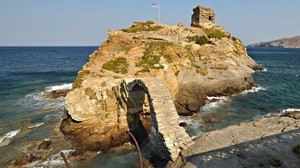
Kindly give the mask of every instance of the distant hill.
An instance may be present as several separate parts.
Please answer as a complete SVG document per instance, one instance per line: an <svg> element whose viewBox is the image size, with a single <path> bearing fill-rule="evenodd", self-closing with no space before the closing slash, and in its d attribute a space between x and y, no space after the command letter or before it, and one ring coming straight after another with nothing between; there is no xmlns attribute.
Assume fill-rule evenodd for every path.
<svg viewBox="0 0 300 168"><path fill-rule="evenodd" d="M286 48L300 48L300 36L295 36L297 37L285 38L284 38L272 41L266 42L262 42L249 45L248 47L269 47Z"/></svg>

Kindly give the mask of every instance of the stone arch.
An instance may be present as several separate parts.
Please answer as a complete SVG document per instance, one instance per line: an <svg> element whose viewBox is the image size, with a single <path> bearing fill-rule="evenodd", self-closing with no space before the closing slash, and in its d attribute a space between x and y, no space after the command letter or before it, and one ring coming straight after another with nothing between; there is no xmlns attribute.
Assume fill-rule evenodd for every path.
<svg viewBox="0 0 300 168"><path fill-rule="evenodd" d="M148 136L149 140L151 143L151 158L154 158L155 160L159 159L161 163L167 163L167 161L176 159L182 149L186 149L190 145L194 143L183 128L179 126L179 117L176 110L172 100L172 97L168 89L162 80L158 78L152 77L147 78L137 79L125 79L122 85L124 89L121 92L127 103L127 113L132 114L140 114L142 105L147 98L149 105L150 114L151 122L151 126L150 133ZM128 123L129 127L133 123L134 125L140 121L134 121L133 122L134 118L127 121L132 123ZM146 137L145 135L140 135L136 134L141 138ZM135 119L139 119L136 116Z"/></svg>
<svg viewBox="0 0 300 168"><path fill-rule="evenodd" d="M135 117L128 117L128 122L129 128L137 138L139 142L139 144L143 144L145 142L141 142L141 138L146 138L145 141L149 140L151 145L151 157L160 160L160 162L164 160L166 161L171 160L170 153L166 145L163 137L158 130L157 116L154 109L151 94L148 89L145 83L140 79L136 79L127 84L128 93L127 104L127 109L129 114ZM144 104L147 100L149 109L151 126L150 129L145 128L145 125L141 124L142 122L138 116L142 112L141 108ZM148 136L147 136L142 132L147 132ZM139 129L135 127L140 126ZM132 121L133 118L136 121Z"/></svg>

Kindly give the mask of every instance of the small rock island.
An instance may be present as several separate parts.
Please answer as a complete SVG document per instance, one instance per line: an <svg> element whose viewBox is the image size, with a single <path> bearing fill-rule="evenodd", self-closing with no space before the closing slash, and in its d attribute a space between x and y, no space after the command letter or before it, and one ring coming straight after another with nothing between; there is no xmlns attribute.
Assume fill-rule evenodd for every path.
<svg viewBox="0 0 300 168"><path fill-rule="evenodd" d="M256 86L252 76L255 71L263 68L248 56L246 49L239 39L233 36L222 27L215 23L215 14L212 9L200 6L196 6L193 11L191 27L185 27L181 24L175 25L167 25L154 21L136 22L129 28L118 30L110 30L108 39L97 49L91 54L89 60L78 73L77 77L73 84L72 90L66 95L66 110L68 117L61 123L61 129L64 134L72 139L76 148L77 152L107 150L111 148L121 146L125 143L131 141L127 131L131 131L141 145L147 141L152 141L152 157L157 159L166 164L170 161L176 161L182 150L187 150L189 146L193 146L194 142L179 124L179 115L193 115L205 104L208 96L231 96Z"/></svg>

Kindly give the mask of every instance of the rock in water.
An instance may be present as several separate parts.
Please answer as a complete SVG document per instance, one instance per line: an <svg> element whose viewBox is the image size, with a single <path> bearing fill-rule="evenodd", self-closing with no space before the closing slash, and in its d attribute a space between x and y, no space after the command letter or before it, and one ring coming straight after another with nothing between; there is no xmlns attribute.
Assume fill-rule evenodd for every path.
<svg viewBox="0 0 300 168"><path fill-rule="evenodd" d="M61 97L65 97L70 90L69 89L65 89L63 90L56 90L49 92L44 95L44 98L49 99L55 99Z"/></svg>
<svg viewBox="0 0 300 168"><path fill-rule="evenodd" d="M36 154L31 153L27 155L20 158L15 161L14 165L17 166L23 166L30 163L37 161L41 159L41 157L34 155Z"/></svg>
<svg viewBox="0 0 300 168"><path fill-rule="evenodd" d="M39 145L37 149L38 150L45 150L49 149L52 143L50 139L46 139L40 144Z"/></svg>
<svg viewBox="0 0 300 168"><path fill-rule="evenodd" d="M222 27L217 25L190 27L186 28L181 25L171 25L161 24L154 21L135 22L130 28L113 31L109 31L109 37L102 45L91 54L89 60L78 73L72 89L66 96L66 109L69 117L62 122L61 129L65 134L72 137L79 150L101 150L120 145L130 140L126 132L128 128L128 122L133 119L132 113L138 114L143 111L144 100L139 98L144 92L136 92L130 101L125 99L127 93L121 84L123 79L154 77L162 79L170 92L178 113L184 115L190 115L199 110L205 103L207 96L226 96L238 93L255 85L251 74L256 70L262 68L247 55L246 49L238 38L233 37ZM143 121L143 117L136 114L135 118ZM200 20L201 24L205 25L205 20ZM196 15L202 16L201 10ZM214 21L214 17L207 20Z"/></svg>

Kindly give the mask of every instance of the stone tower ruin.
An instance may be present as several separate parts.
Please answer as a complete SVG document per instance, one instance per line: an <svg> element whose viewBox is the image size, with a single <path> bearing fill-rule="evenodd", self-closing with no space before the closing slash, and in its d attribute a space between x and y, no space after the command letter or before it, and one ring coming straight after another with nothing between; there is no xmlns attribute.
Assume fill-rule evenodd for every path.
<svg viewBox="0 0 300 168"><path fill-rule="evenodd" d="M197 7L193 9L192 21L191 26L196 27L207 28L211 28L215 26L215 11L214 13L213 9L204 7L202 6L197 6Z"/></svg>

